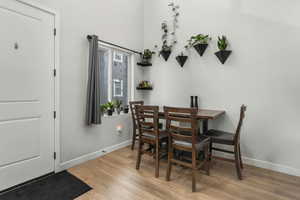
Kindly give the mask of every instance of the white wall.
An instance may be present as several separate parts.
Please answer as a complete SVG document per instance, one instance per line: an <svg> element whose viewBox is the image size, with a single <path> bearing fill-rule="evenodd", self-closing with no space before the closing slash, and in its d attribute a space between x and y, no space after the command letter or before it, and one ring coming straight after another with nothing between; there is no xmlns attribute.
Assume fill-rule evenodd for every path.
<svg viewBox="0 0 300 200"><path fill-rule="evenodd" d="M143 2L139 0L91 0L87 1L77 0L39 0L40 3L56 10L60 13L61 21L59 32L60 36L60 58L61 62L60 71L60 84L61 89L60 94L61 111L60 115L61 119L61 162L64 163L73 159L96 152L107 147L118 144L130 139L131 127L131 119L129 115L114 117L104 118L102 125L90 127L84 125L85 110L88 52L88 42L86 38L87 34L97 34L99 38L105 40L137 50L141 50L143 42ZM116 126L121 124L125 127L122 135L118 136L116 132ZM142 73L140 69L135 66L136 82L140 79ZM138 94L137 99L141 98Z"/></svg>
<svg viewBox="0 0 300 200"><path fill-rule="evenodd" d="M299 104L300 96L297 92L300 88L298 51L300 43L299 1L293 0L288 1L280 0L275 1L267 0L175 0L181 5L180 12L178 38L179 43L167 63L156 57L153 67L146 69L144 74L145 78L154 82L155 89L144 97L151 104L182 106L189 106L189 95L200 95L200 107L227 110L227 115L212 123L212 127L233 131L238 119L239 106L243 103L248 105L247 116L242 137L242 153L251 160L256 159L271 165L288 170L300 175L300 162L298 154L298 147L300 143L300 135L297 131L300 117L298 112L300 108ZM167 5L169 0L154 0L150 1L132 0L92 0L85 2L78 0L36 0L59 11L61 15L61 27L58 31L61 37L61 72L60 76L61 86L61 162L65 163L81 156L88 155L110 146L119 144L129 139L131 129L129 116L121 116L113 118L105 118L102 125L88 128L84 124L88 47L86 34L97 34L101 39L111 41L134 49L141 50L143 46L149 48L161 43L161 34L160 25L163 19L170 19L171 14ZM193 49L189 54L190 58L182 70L175 60L175 55L179 53L190 36L199 33L209 33L214 39L201 59ZM213 54L216 50L216 36L224 34L228 37L233 53L223 67ZM116 134L115 127L119 124L123 124L125 128L124 133L121 137ZM143 78L143 72L136 66L136 82ZM136 100L143 96L136 93Z"/></svg>
<svg viewBox="0 0 300 200"><path fill-rule="evenodd" d="M148 103L154 104L180 106L189 106L189 95L198 95L200 99L200 106L204 108L223 109L227 111L226 116L214 122L211 126L230 131L235 130L239 114L239 106L244 103L248 105L242 136L242 150L244 155L249 158L249 162L256 158L261 165L265 164L274 168L280 167L294 174L300 175L300 161L299 156L300 136L299 132L300 112L300 67L299 52L300 42L300 2L296 0L200 0L176 0L181 6L180 11L178 37L179 42L167 63L158 57L154 61L154 66L145 72L145 76L154 83L155 89L147 97ZM144 47L151 48L156 44L161 45L161 34L160 25L163 19L170 19L171 15L170 10L167 6L169 0L145 0L144 5ZM204 56L200 57L193 49L189 54L189 59L182 69L176 62L175 57L181 50L190 36L199 33L209 34L214 38ZM233 50L233 53L225 65L221 65L213 53L217 51L216 44L216 37L222 34L226 35L230 43L229 49Z"/></svg>

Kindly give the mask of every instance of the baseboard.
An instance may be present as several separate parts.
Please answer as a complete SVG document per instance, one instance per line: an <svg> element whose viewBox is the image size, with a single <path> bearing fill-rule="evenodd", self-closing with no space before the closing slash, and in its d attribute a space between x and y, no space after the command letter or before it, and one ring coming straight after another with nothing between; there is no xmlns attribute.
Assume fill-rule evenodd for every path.
<svg viewBox="0 0 300 200"><path fill-rule="evenodd" d="M262 168L267 169L274 171L283 173L294 176L299 176L300 178L300 169L293 168L288 166L274 163L269 162L246 157L243 157L243 159L244 163L250 165Z"/></svg>
<svg viewBox="0 0 300 200"><path fill-rule="evenodd" d="M243 161L245 164L253 166L270 170L278 172L283 173L294 176L299 176L300 178L300 169L298 169L283 165L279 164L273 163L266 161L254 159L253 158L243 157ZM214 155L226 158L233 159L233 156L224 153L218 152L214 152Z"/></svg>
<svg viewBox="0 0 300 200"><path fill-rule="evenodd" d="M131 144L131 140L126 140L128 141L125 141L116 145L110 146L95 152L84 155L66 162L61 163L59 171L65 170L73 167L80 164L97 158L114 151L128 146Z"/></svg>
<svg viewBox="0 0 300 200"><path fill-rule="evenodd" d="M60 164L60 168L59 171L65 170L90 160L95 159L106 154L125 147L130 145L131 144L131 140L127 140L119 144L108 147L92 153L85 155L69 161ZM270 170L294 176L299 176L300 178L300 169L298 169L283 165L255 159L246 157L243 157L243 161L245 164L253 166ZM219 152L214 152L214 155L226 158L234 158L231 155Z"/></svg>

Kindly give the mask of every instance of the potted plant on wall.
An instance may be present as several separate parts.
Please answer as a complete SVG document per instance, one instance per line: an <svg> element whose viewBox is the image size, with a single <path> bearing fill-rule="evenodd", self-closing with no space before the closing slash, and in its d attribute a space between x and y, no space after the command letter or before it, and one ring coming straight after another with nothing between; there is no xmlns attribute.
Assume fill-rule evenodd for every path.
<svg viewBox="0 0 300 200"><path fill-rule="evenodd" d="M144 81L146 80L142 81L141 81L138 86L137 89L138 90L152 90L153 89L152 84L148 81Z"/></svg>
<svg viewBox="0 0 300 200"><path fill-rule="evenodd" d="M187 49L193 47L197 51L200 56L204 56L203 55L208 46L208 44L211 39L212 38L208 36L210 35L199 34L198 35L192 36L191 37L188 41L188 44L186 46Z"/></svg>
<svg viewBox="0 0 300 200"><path fill-rule="evenodd" d="M181 52L181 54L176 57L176 59L180 66L183 67L188 58L189 57L183 54L185 53Z"/></svg>
<svg viewBox="0 0 300 200"><path fill-rule="evenodd" d="M155 54L155 52L150 50L151 49L145 49L141 55L141 62L137 63L138 65L143 66L152 66L152 63L151 62L153 54Z"/></svg>
<svg viewBox="0 0 300 200"><path fill-rule="evenodd" d="M122 106L121 108L122 104L122 101L120 100L116 100L114 103L117 113L120 114L122 109Z"/></svg>
<svg viewBox="0 0 300 200"><path fill-rule="evenodd" d="M167 23L165 22L163 22L162 25L162 29L163 33L162 38L162 43L163 43L160 51L159 52L159 56L162 56L165 60L166 61L167 61L171 53L173 45L176 44L176 41L172 41L174 42L170 45L168 45L168 36L169 32Z"/></svg>
<svg viewBox="0 0 300 200"><path fill-rule="evenodd" d="M217 46L218 44L219 51L214 54L218 57L218 58L222 64L224 64L230 55L232 51L230 50L226 50L228 46L228 42L226 37L223 35L222 37L218 37L218 41Z"/></svg>
<svg viewBox="0 0 300 200"><path fill-rule="evenodd" d="M171 7L171 9L173 13L173 27L172 32L170 32L166 21L163 22L161 26L162 32L163 32L162 39L162 46L159 52L159 56L161 56L167 61L172 51L172 49L177 42L176 37L176 31L178 27L178 18L180 14L178 13L179 5L175 5L174 3L171 3L167 6ZM171 40L169 43L168 40L171 35Z"/></svg>

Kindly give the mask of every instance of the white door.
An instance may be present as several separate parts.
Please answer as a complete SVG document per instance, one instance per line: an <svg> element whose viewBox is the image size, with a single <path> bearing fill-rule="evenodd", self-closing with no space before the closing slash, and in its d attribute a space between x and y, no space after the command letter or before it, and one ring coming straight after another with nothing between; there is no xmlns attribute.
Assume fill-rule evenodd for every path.
<svg viewBox="0 0 300 200"><path fill-rule="evenodd" d="M54 79L53 75L54 63L54 16L46 12L14 0L0 0L0 22L1 26L0 31L0 191L54 171L54 119L53 115L54 107Z"/></svg>

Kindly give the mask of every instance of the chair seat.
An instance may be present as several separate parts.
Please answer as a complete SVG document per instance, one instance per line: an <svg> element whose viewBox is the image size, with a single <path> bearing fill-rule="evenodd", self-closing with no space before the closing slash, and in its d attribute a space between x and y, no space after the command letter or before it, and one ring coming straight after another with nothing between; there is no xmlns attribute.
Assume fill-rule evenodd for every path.
<svg viewBox="0 0 300 200"><path fill-rule="evenodd" d="M206 142L208 142L209 137L205 136L201 135L203 136L199 136L197 140L196 147L196 149L199 153L199 151L203 151L204 149L204 145L205 147ZM192 148L192 143L190 142L184 141L174 140L173 144L181 146L186 147Z"/></svg>
<svg viewBox="0 0 300 200"><path fill-rule="evenodd" d="M228 132L217 130L211 129L213 130L210 130L205 133L203 133L207 136L211 137L212 144L213 143L223 144L230 145L234 145L234 136L236 135Z"/></svg>
<svg viewBox="0 0 300 200"><path fill-rule="evenodd" d="M159 139L161 140L169 137L168 136L168 135L166 131L162 130L160 130L159 135ZM155 135L150 134L146 133L145 134L144 132L143 137L147 137L153 139L155 139Z"/></svg>

